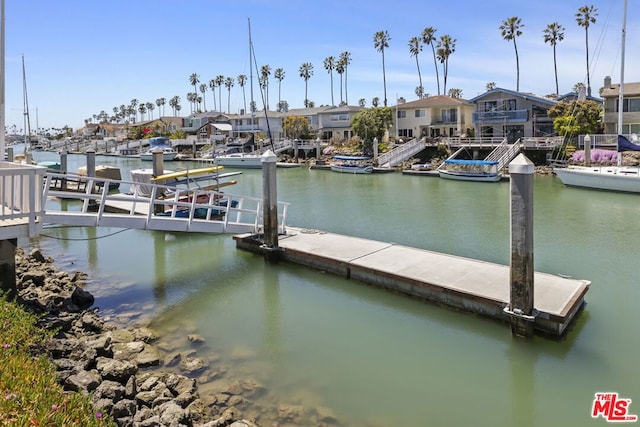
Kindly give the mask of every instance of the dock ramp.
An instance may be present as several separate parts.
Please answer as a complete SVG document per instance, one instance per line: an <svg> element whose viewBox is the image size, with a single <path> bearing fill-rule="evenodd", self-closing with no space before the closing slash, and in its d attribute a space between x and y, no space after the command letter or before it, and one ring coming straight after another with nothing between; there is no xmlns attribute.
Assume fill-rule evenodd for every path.
<svg viewBox="0 0 640 427"><path fill-rule="evenodd" d="M424 139L419 140L415 139L409 141L378 157L378 163L380 167L389 168L397 166L414 156L421 151L425 149L427 145Z"/></svg>

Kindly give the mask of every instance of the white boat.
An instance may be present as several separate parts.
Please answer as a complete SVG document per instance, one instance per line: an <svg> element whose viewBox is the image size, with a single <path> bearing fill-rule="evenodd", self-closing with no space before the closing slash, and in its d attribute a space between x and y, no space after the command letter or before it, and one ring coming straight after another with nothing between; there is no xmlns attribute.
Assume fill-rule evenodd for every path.
<svg viewBox="0 0 640 427"><path fill-rule="evenodd" d="M622 135L623 113L623 108L618 108L618 131L617 143L618 161L616 165L591 166L587 163L583 166L572 165L554 168L554 172L564 185L585 188L609 191L640 193L640 167L622 166L622 152L627 151L640 151L640 145L635 144ZM619 89L619 105L622 105L624 97L624 60L626 25L626 12L627 4L625 0L624 5L624 16L622 30L621 57L621 75ZM585 147L589 149L585 149L585 163L590 161L590 147L587 147L590 139L586 138Z"/></svg>
<svg viewBox="0 0 640 427"><path fill-rule="evenodd" d="M216 157L215 160L218 165L231 168L249 168L258 169L262 167L261 156L256 153L233 153L231 154L224 154Z"/></svg>
<svg viewBox="0 0 640 427"><path fill-rule="evenodd" d="M372 158L364 156L334 156L334 160L329 164L332 171L341 173L358 174L371 174L373 171L373 166L369 163Z"/></svg>
<svg viewBox="0 0 640 427"><path fill-rule="evenodd" d="M487 160L473 160L447 159L440 167L438 171L441 178L457 180L484 182L496 182L501 180L502 174L498 168L499 162Z"/></svg>
<svg viewBox="0 0 640 427"><path fill-rule="evenodd" d="M154 138L150 138L149 143L149 149L145 152L140 154L140 159L144 161L152 161L154 151L160 150L162 154L163 161L173 161L179 153L171 147L169 138L165 137L156 137Z"/></svg>

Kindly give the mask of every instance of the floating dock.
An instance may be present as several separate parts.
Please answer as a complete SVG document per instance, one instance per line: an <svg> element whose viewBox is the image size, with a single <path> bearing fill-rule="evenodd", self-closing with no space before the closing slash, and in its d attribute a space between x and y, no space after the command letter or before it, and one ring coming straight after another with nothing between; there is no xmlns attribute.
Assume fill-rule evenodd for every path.
<svg viewBox="0 0 640 427"><path fill-rule="evenodd" d="M314 268L389 290L439 303L454 308L508 322L511 317L504 311L510 301L510 267L502 265L394 244L319 231L287 227L287 234L278 236L278 243L280 259ZM590 285L588 281L535 272L534 277L534 306L537 313L534 322L534 329L546 335L561 336L585 303L584 297ZM237 248L264 254L261 236L244 234L234 236Z"/></svg>

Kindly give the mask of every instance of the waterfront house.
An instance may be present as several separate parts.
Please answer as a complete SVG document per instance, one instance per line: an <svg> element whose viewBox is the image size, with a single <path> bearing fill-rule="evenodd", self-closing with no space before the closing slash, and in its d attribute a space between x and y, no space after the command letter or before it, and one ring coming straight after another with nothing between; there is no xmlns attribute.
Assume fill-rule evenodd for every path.
<svg viewBox="0 0 640 427"><path fill-rule="evenodd" d="M365 108L358 106L349 106L345 105L343 106L326 107L318 109L317 114L317 128L319 136L322 140L330 140L332 139L347 140L355 135L354 134L351 124L353 116Z"/></svg>
<svg viewBox="0 0 640 427"><path fill-rule="evenodd" d="M475 105L473 115L473 126L476 136L500 138L507 138L509 142L513 142L520 138L527 137L547 137L556 135L553 126L553 121L548 115L548 110L556 104L556 100L531 94L499 88L495 88L468 101Z"/></svg>
<svg viewBox="0 0 640 427"><path fill-rule="evenodd" d="M467 133L467 129L472 128L472 115L475 107L469 101L444 95L438 95L407 102L400 98L395 107L396 122L395 120L396 134L399 138L409 139L427 137L435 138L440 136L457 137Z"/></svg>
<svg viewBox="0 0 640 427"><path fill-rule="evenodd" d="M622 133L627 134L635 133L640 135L640 82L633 83L625 83L623 89L623 100ZM604 82L604 86L600 91L600 95L603 99L604 109L604 115L603 122L605 134L616 134L618 123L618 108L619 90L620 84L611 84L611 77L605 77Z"/></svg>

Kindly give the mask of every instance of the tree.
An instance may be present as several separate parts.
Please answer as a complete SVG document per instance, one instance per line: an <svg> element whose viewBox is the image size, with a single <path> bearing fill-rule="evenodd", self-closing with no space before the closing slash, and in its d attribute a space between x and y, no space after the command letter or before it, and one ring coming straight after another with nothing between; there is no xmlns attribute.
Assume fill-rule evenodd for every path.
<svg viewBox="0 0 640 427"><path fill-rule="evenodd" d="M197 85L200 81L199 79L199 75L195 73L194 73L189 76L189 80L190 84L194 87L194 91L197 95ZM195 102L195 98L194 99L193 97L192 102ZM193 109L195 109L195 103L193 106Z"/></svg>
<svg viewBox="0 0 640 427"><path fill-rule="evenodd" d="M519 92L519 59L517 47L516 42L516 38L522 34L521 28L525 26L522 23L520 18L513 16L515 17L510 17L506 20L502 21L502 25L498 28L501 30L501 35L505 41L513 41L515 52L516 57L517 79L516 91Z"/></svg>
<svg viewBox="0 0 640 427"><path fill-rule="evenodd" d="M231 89L234 85L234 79L231 77L227 77L225 80L224 84L228 91L228 105L227 112L230 113L230 95Z"/></svg>
<svg viewBox="0 0 640 427"><path fill-rule="evenodd" d="M588 29L591 24L595 24L597 15L597 9L593 5L589 6L586 5L579 8L576 14L576 21L580 27L585 28L586 57L587 75L587 92L588 96L591 96L590 75L589 54L588 33Z"/></svg>
<svg viewBox="0 0 640 427"><path fill-rule="evenodd" d="M440 95L440 85L438 69L437 65L436 50L434 45L436 40L435 35L437 30L432 27L428 27L423 30L422 35L422 42L426 45L431 45L433 56L434 66L436 74L438 95Z"/></svg>
<svg viewBox="0 0 640 427"><path fill-rule="evenodd" d="M347 80L347 75L348 67L351 63L351 56L350 52L346 51L345 51L341 53L340 58L340 62L341 64L344 68L344 80L345 98L345 102L348 106Z"/></svg>
<svg viewBox="0 0 640 427"><path fill-rule="evenodd" d="M556 95L560 94L559 93L558 76L557 70L556 49L557 42L564 40L564 27L557 22L552 23L547 25L547 27L543 31L544 42L552 45L553 49L554 69L555 75Z"/></svg>
<svg viewBox="0 0 640 427"><path fill-rule="evenodd" d="M207 111L206 104L206 98L205 93L207 89L207 85L203 83L204 84L200 84L199 87L200 91L202 94L203 103L204 111Z"/></svg>
<svg viewBox="0 0 640 427"><path fill-rule="evenodd" d="M564 101L556 104L548 110L548 116L553 119L554 130L560 135L575 137L581 134L597 134L602 132L602 126L601 122L602 114L602 108L600 104L591 100L575 100L570 102Z"/></svg>
<svg viewBox="0 0 640 427"><path fill-rule="evenodd" d="M297 139L307 135L311 133L311 128L309 122L307 118L302 116L286 116L283 121L283 130L285 134L290 138Z"/></svg>
<svg viewBox="0 0 640 427"><path fill-rule="evenodd" d="M216 104L215 89L217 86L216 80L215 79L211 79L209 82L209 86L212 92L213 102L214 102L214 106L213 110L216 111L218 110Z"/></svg>
<svg viewBox="0 0 640 427"><path fill-rule="evenodd" d="M422 81L420 69L419 65L418 56L422 49L421 39L417 37L412 37L409 41L409 50L411 57L415 57L419 78L419 85L418 89L420 94L418 95L421 99L424 89Z"/></svg>
<svg viewBox="0 0 640 427"><path fill-rule="evenodd" d="M305 95L304 104L307 109L309 105L309 101L307 96L308 92L308 81L313 74L313 64L309 62L305 62L300 66L299 71L299 75L304 79L305 83Z"/></svg>
<svg viewBox="0 0 640 427"><path fill-rule="evenodd" d="M215 83L218 88L219 94L219 101L218 106L221 111L222 109L221 94L221 90L225 80L225 77L222 75L217 75L215 79Z"/></svg>
<svg viewBox="0 0 640 427"><path fill-rule="evenodd" d="M343 74L345 73L346 69L344 61L343 62L342 58L337 61L336 66L336 72L339 74L340 78L340 106L345 105L344 99L343 96Z"/></svg>
<svg viewBox="0 0 640 427"><path fill-rule="evenodd" d="M281 109L281 83L285 76L285 72L283 68L276 68L274 72L274 77L278 82L278 111L284 111L282 110Z"/></svg>
<svg viewBox="0 0 640 427"><path fill-rule="evenodd" d="M144 121L144 115L146 112L147 111L145 103L140 103L138 107L138 111L140 112L140 120L143 121Z"/></svg>
<svg viewBox="0 0 640 427"><path fill-rule="evenodd" d="M494 82L488 82L486 85L486 91L490 91L496 88L496 83Z"/></svg>
<svg viewBox="0 0 640 427"><path fill-rule="evenodd" d="M153 103L149 102L147 102L146 105L147 112L148 110L150 114L150 120L153 120L153 110L155 109L155 105ZM105 120L104 116L103 115L103 120Z"/></svg>
<svg viewBox="0 0 640 427"><path fill-rule="evenodd" d="M362 138L364 147L370 147L372 144L375 137L380 141L393 123L393 110L389 107L375 107L363 110L354 115L352 122L352 127L355 133Z"/></svg>
<svg viewBox="0 0 640 427"><path fill-rule="evenodd" d="M385 62L384 50L389 47L389 42L391 39L388 32L386 31L379 31L375 33L373 38L374 44L375 49L382 54L383 77L384 93L384 106L387 107L386 79Z"/></svg>
<svg viewBox="0 0 640 427"><path fill-rule="evenodd" d="M371 102L373 107L378 107L379 105L379 97L374 97Z"/></svg>
<svg viewBox="0 0 640 427"><path fill-rule="evenodd" d="M164 106L166 103L166 99L163 97L156 99L156 104L159 108L159 116L163 116L165 115L164 110ZM162 112L160 112L160 107L162 110Z"/></svg>
<svg viewBox="0 0 640 427"><path fill-rule="evenodd" d="M265 107L268 111L269 109L269 83L268 81L271 74L271 67L268 65L264 65L261 67L260 74L260 80L261 84L265 89Z"/></svg>
<svg viewBox="0 0 640 427"><path fill-rule="evenodd" d="M365 98L361 98L360 100L359 98L358 105L363 108L366 106L366 100Z"/></svg>
<svg viewBox="0 0 640 427"><path fill-rule="evenodd" d="M448 96L452 98L461 99L462 97L462 89L456 88L451 88L448 93Z"/></svg>
<svg viewBox="0 0 640 427"><path fill-rule="evenodd" d="M245 87L247 79L247 75L242 74L237 77L237 79L238 85L242 88L243 98L243 110L246 115L247 110L246 107L246 98Z"/></svg>
<svg viewBox="0 0 640 427"><path fill-rule="evenodd" d="M175 96L170 99L169 104L173 111L173 114L174 118L177 114L177 111L179 111L180 96Z"/></svg>
<svg viewBox="0 0 640 427"><path fill-rule="evenodd" d="M333 56L329 56L324 59L324 60L323 64L325 69L330 75L330 79L331 101L331 105L335 107L333 88L333 70L335 69L336 65L336 61L334 57Z"/></svg>
<svg viewBox="0 0 640 427"><path fill-rule="evenodd" d="M448 74L448 61L451 54L455 52L455 47L456 39L452 39L450 35L443 35L438 42L436 52L438 60L440 61L443 67L443 76L444 80L443 89L443 93L446 93L447 80Z"/></svg>

